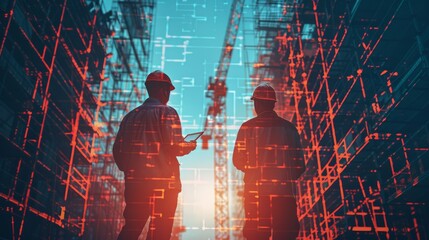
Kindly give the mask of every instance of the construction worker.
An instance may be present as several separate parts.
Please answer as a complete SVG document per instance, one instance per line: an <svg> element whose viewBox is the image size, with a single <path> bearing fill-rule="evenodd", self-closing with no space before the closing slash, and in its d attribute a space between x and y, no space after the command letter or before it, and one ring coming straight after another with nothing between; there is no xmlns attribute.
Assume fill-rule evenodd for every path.
<svg viewBox="0 0 429 240"><path fill-rule="evenodd" d="M295 182L304 171L304 160L298 131L292 123L278 116L274 110L277 99L274 89L268 83L262 83L255 90L251 98L254 102L254 106L257 116L242 124L239 130L235 144L233 155L233 163L236 168L244 172L244 199L245 223L242 234L249 240L266 240L270 239L279 240L295 239L298 235L299 227L297 216L297 208L294 193Z"/></svg>
<svg viewBox="0 0 429 240"><path fill-rule="evenodd" d="M149 217L150 217L149 230L146 239L169 240L171 235L173 222L177 204L177 198L181 188L179 165L176 156L182 156L188 154L196 148L196 142L185 142L183 137L180 119L175 109L167 105L171 91L175 89L168 75L160 71L154 71L147 76L145 83L149 96L142 105L129 112L122 120L113 148L114 159L120 170L125 172L125 198L126 206L124 212L125 224L117 239L138 239Z"/></svg>

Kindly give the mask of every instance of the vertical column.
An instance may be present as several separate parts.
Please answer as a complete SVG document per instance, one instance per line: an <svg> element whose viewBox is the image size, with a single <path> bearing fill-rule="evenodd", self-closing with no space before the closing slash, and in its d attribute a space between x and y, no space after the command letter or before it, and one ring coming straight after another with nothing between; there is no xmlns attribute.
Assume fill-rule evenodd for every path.
<svg viewBox="0 0 429 240"><path fill-rule="evenodd" d="M28 209L28 204L30 196L32 185L34 179L35 171L36 164L39 157L40 151L44 130L46 120L49 106L50 96L49 89L54 70L55 64L56 55L60 39L61 34L64 15L66 8L67 4L67 0L64 0L61 10L61 14L58 26L55 30L56 35L55 38L55 44L53 50L53 55L49 65L47 80L46 85L44 91L42 105L42 119L37 141L37 145L35 153L32 160L33 162L29 180L23 202L23 209L22 218L17 238L21 239L24 227L25 219Z"/></svg>

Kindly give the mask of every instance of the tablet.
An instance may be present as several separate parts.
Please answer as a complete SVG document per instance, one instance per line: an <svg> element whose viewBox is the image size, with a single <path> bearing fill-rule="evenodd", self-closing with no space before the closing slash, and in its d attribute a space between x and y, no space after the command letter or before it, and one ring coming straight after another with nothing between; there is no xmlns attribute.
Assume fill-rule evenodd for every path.
<svg viewBox="0 0 429 240"><path fill-rule="evenodd" d="M204 132L205 131L200 131L202 132L191 133L185 136L184 140L187 142L194 141L198 139Z"/></svg>

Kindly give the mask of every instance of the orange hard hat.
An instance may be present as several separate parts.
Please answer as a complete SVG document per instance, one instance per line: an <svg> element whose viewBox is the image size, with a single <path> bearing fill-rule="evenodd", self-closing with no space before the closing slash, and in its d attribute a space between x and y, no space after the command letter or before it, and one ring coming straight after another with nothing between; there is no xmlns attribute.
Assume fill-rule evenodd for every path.
<svg viewBox="0 0 429 240"><path fill-rule="evenodd" d="M267 83L262 83L256 87L251 98L251 100L264 100L277 102L275 90Z"/></svg>
<svg viewBox="0 0 429 240"><path fill-rule="evenodd" d="M146 79L145 85L147 86L148 83L153 82L164 82L169 84L170 86L170 91L174 90L175 88L173 85L171 80L168 75L162 72L163 71L156 70L148 75Z"/></svg>

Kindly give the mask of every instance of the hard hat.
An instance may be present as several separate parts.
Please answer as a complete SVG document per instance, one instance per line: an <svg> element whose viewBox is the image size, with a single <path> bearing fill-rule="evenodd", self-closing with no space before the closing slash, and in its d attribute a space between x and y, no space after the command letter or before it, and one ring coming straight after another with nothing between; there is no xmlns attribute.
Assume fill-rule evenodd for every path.
<svg viewBox="0 0 429 240"><path fill-rule="evenodd" d="M256 100L254 99L261 100L265 100L277 102L275 90L267 83L262 83L256 87L251 98L251 100Z"/></svg>
<svg viewBox="0 0 429 240"><path fill-rule="evenodd" d="M164 82L169 84L170 86L170 91L174 90L175 88L172 83L171 80L168 75L162 72L163 71L156 70L148 75L146 79L145 85L147 86L148 83L153 82Z"/></svg>

